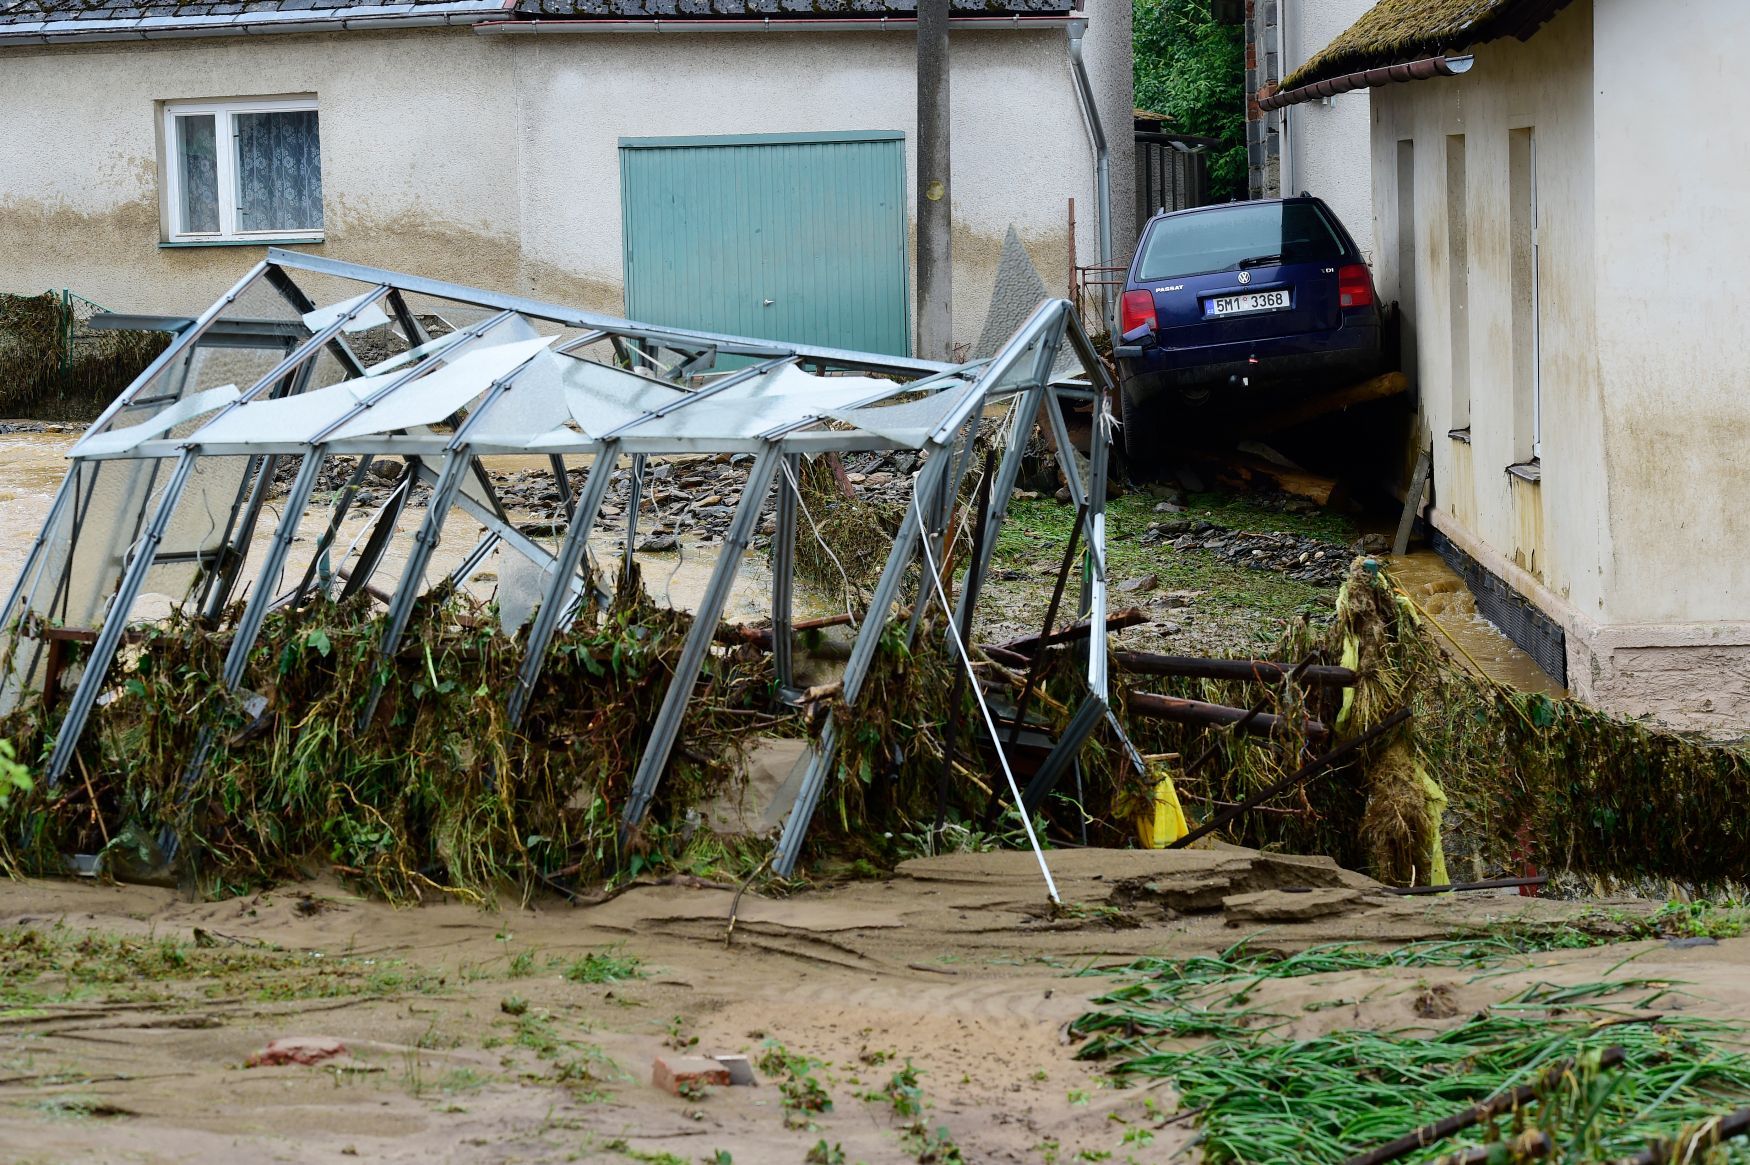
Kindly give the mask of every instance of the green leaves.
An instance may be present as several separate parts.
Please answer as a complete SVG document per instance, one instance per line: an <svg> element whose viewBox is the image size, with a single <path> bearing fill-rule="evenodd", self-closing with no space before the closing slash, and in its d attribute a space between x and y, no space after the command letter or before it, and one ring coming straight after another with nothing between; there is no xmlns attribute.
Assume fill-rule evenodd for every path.
<svg viewBox="0 0 1750 1165"><path fill-rule="evenodd" d="M1218 24L1211 18L1209 0L1134 0L1134 61L1135 101L1138 107L1172 116L1170 132L1217 138L1224 144L1209 156L1210 199L1217 201L1247 196L1247 164L1244 142L1246 98L1244 76L1244 34L1241 26Z"/></svg>
<svg viewBox="0 0 1750 1165"><path fill-rule="evenodd" d="M332 646L329 637L325 631L319 628L311 631L306 635L304 641L306 648L315 650L324 658L330 657Z"/></svg>

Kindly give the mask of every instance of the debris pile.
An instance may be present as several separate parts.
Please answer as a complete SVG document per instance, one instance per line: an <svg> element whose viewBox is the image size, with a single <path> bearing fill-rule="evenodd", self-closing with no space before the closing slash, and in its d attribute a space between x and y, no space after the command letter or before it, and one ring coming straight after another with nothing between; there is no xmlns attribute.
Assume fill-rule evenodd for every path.
<svg viewBox="0 0 1750 1165"><path fill-rule="evenodd" d="M1271 570L1314 585L1335 586L1343 580L1351 557L1347 547L1289 533L1235 531L1204 520L1177 518L1152 524L1141 540L1143 544L1166 543L1178 550L1205 550L1232 564L1254 570Z"/></svg>

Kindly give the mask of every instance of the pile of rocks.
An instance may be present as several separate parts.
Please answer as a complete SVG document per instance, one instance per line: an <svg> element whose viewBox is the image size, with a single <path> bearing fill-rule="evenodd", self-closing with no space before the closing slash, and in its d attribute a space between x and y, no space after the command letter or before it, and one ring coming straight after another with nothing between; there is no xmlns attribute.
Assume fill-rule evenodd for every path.
<svg viewBox="0 0 1750 1165"><path fill-rule="evenodd" d="M1298 580L1322 586L1339 586L1345 576L1351 553L1346 546L1288 533L1255 533L1232 530L1206 521L1182 517L1152 524L1139 540L1142 545L1167 544L1180 551L1199 550L1210 552L1229 563L1249 569L1274 571Z"/></svg>

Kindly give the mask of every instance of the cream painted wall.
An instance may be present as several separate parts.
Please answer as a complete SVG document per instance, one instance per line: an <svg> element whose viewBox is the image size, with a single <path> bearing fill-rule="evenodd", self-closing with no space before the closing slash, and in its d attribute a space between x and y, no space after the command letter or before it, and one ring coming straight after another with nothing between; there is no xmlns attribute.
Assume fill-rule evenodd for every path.
<svg viewBox="0 0 1750 1165"><path fill-rule="evenodd" d="M508 286L515 278L517 179L516 105L495 97L511 61L507 46L465 32L428 35L281 37L0 50L0 108L32 111L29 117L7 117L0 147L0 289L68 287L120 311L191 312L211 301L263 252L259 247L161 248L156 102L189 98L315 92L321 103L328 255Z"/></svg>
<svg viewBox="0 0 1750 1165"><path fill-rule="evenodd" d="M1744 355L1750 332L1744 308L1744 273L1750 261L1750 205L1744 193L1750 170L1750 136L1724 103L1741 80L1744 45L1750 44L1750 7L1737 0L1690 0L1680 5L1649 5L1639 0L1596 0L1598 366L1608 388L1604 432L1617 584L1606 610L1612 622L1750 620L1750 561L1738 550L1750 541L1750 375Z"/></svg>
<svg viewBox="0 0 1750 1165"><path fill-rule="evenodd" d="M1600 387L1598 344L1605 327L1594 325L1594 139L1591 97L1592 2L1577 0L1529 42L1496 41L1478 50L1476 68L1465 76L1383 87L1373 92L1373 177L1378 277L1383 297L1405 300L1406 278L1413 277L1414 314L1404 325L1413 332L1422 421L1435 453L1435 501L1440 513L1538 582L1556 620L1570 624L1574 614L1609 622L1622 598L1613 550L1604 450L1608 403ZM1540 246L1543 443L1540 486L1515 485L1506 468L1528 457L1527 435L1514 405L1513 330L1530 322L1514 314L1511 282L1509 168L1510 130L1535 130L1541 227ZM1465 136L1470 445L1447 436L1454 425L1446 165L1447 137ZM1399 141L1414 142L1414 251L1409 258L1399 252Z"/></svg>
<svg viewBox="0 0 1750 1165"><path fill-rule="evenodd" d="M1292 195L1307 191L1322 198L1330 205L1371 260L1373 252L1373 223L1369 91L1360 89L1322 102L1316 101L1296 105L1287 109L1289 169L1283 173L1283 193ZM1354 23L1371 6L1374 0L1280 0L1287 21L1282 72L1285 77Z"/></svg>
<svg viewBox="0 0 1750 1165"><path fill-rule="evenodd" d="M161 248L155 102L174 99L315 92L321 102L327 239L316 252L618 312L622 305L617 141L620 137L875 128L913 131L915 42L906 33L647 36L483 36L462 29L0 50L0 108L32 110L0 127L0 289L22 291L67 286L120 311L193 312L217 296L262 252L258 247ZM1075 96L1063 30L954 34L955 331L969 343L982 327L1004 233L1015 225L1052 289L1067 282L1067 199L1078 199L1078 254L1088 263L1097 252L1092 151ZM1085 50L1112 143L1117 256L1127 260L1130 246L1130 8L1094 4Z"/></svg>

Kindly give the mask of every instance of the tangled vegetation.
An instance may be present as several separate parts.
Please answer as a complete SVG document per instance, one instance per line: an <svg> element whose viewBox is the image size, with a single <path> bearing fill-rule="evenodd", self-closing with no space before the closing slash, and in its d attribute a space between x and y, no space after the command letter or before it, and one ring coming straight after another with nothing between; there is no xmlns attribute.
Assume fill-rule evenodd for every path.
<svg viewBox="0 0 1750 1165"><path fill-rule="evenodd" d="M151 868L175 853L179 867L212 889L239 889L299 874L318 858L393 900L414 900L434 890L482 901L507 884L526 894L543 882L592 882L679 858L694 838L684 811L735 790L739 739L750 726L782 731L784 718L766 715L770 678L765 657L747 648L719 654L707 665L646 829L621 841L617 815L691 618L651 603L639 586L634 597L576 625L556 641L519 731L505 723L504 700L522 659L522 643L501 634L491 613L450 596L423 599L396 658L377 660L383 618L359 601L337 606L324 600L267 619L239 693L229 693L218 677L231 635L180 617L153 626L115 668L117 697L99 709L82 740L73 782L16 797L0 820L0 856L12 870L58 872L65 852L88 852ZM28 756L42 756L54 731L32 707L5 728ZM191 762L205 744L206 761L190 783ZM378 686L382 694L368 723L360 721Z"/></svg>
<svg viewBox="0 0 1750 1165"><path fill-rule="evenodd" d="M1368 970L1441 968L1493 974L1515 956L1566 939L1560 931L1540 939L1496 938L1415 944L1389 952L1368 952L1351 945L1318 947L1287 957L1238 945L1217 956L1181 961L1148 959L1106 971L1129 982L1092 1002L1096 1009L1073 1022L1072 1032L1088 1038L1078 1056L1103 1061L1121 1078L1170 1078L1184 1110L1199 1112L1206 1161L1335 1164L1520 1085L1532 1085L1533 1100L1403 1160L1428 1162L1462 1146L1493 1145L1502 1163L1524 1160L1514 1149L1544 1134L1554 1149L1545 1159L1576 1164L1617 1158L1683 1132L1750 1099L1750 1057L1740 1050L1743 1030L1717 1021L1662 1014L1682 991L1671 983L1625 977L1573 985L1537 982L1452 1025L1459 1012L1425 984L1415 1009L1427 1022L1395 1031L1346 1027L1302 1039L1284 1033L1309 1011L1354 1000L1305 1003L1299 1017L1255 1001L1270 980ZM1709 1161L1750 1161L1741 1143ZM1605 1049L1621 1049L1623 1065L1610 1068Z"/></svg>
<svg viewBox="0 0 1750 1165"><path fill-rule="evenodd" d="M74 421L95 416L143 371L167 345L169 337L162 333L127 331L93 331L85 323L90 305L74 295L50 293L36 296L0 295L0 417Z"/></svg>
<svg viewBox="0 0 1750 1165"><path fill-rule="evenodd" d="M1354 691L1288 685L1266 692L1254 683L1146 678L1147 690L1244 707L1265 694L1266 710L1286 717L1293 730L1275 739L1220 735L1215 761L1183 782L1179 791L1195 817L1208 805L1234 803L1298 768L1307 756L1378 723L1401 705L1414 711L1411 721L1369 750L1363 763L1335 771L1272 803L1276 812L1254 813L1234 823L1230 836L1241 844L1333 856L1339 863L1393 883L1436 882L1440 860L1456 879L1522 874L1527 870L1710 890L1750 883L1750 826L1736 810L1750 794L1750 758L1743 747L1710 743L1602 712L1576 701L1520 692L1467 670L1446 657L1435 629L1376 562L1357 561L1330 623L1296 622L1270 654L1278 659L1354 666L1360 679ZM1130 727L1145 752L1196 757L1210 738L1183 726L1136 720ZM1303 729L1309 719L1333 728L1331 739L1310 739ZM1432 809L1443 809L1439 834L1432 829ZM1120 685L1144 686L1142 677L1120 676Z"/></svg>

